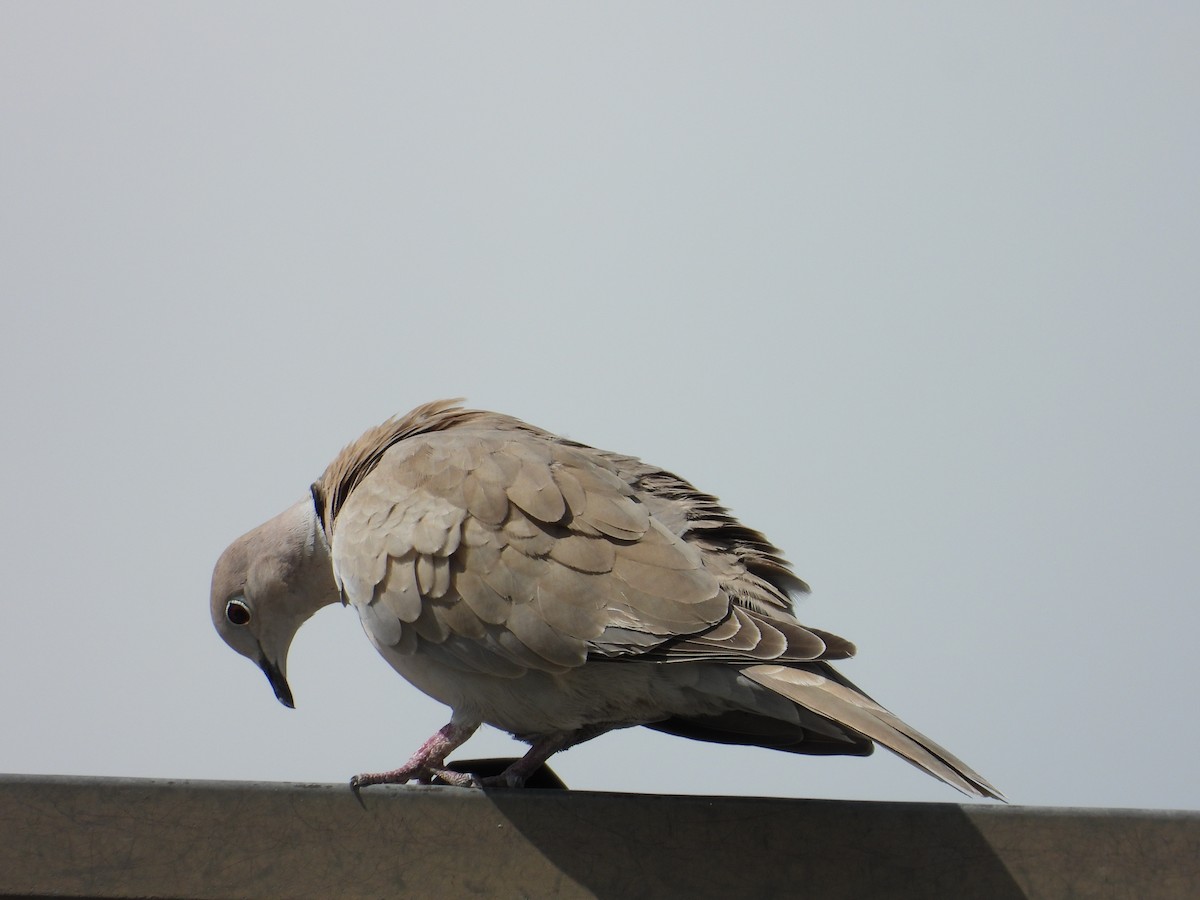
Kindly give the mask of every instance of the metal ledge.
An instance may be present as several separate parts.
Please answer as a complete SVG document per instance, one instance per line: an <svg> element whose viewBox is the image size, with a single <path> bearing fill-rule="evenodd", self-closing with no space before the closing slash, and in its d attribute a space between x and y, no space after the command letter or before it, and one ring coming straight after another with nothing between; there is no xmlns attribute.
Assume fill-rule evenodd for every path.
<svg viewBox="0 0 1200 900"><path fill-rule="evenodd" d="M556 790L480 791L440 787L371 787L358 798L344 785L270 784L0 775L0 896L247 898L251 897L655 897L984 898L1065 897L1194 898L1200 895L1200 812L1048 809L1021 807L606 794Z"/></svg>

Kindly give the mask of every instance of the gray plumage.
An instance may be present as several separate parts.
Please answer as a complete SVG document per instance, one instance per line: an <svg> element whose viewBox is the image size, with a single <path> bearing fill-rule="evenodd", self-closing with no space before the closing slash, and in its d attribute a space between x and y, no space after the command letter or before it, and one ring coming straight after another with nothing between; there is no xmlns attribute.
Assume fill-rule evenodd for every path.
<svg viewBox="0 0 1200 900"><path fill-rule="evenodd" d="M1000 798L995 788L958 759L871 700L828 664L854 655L853 644L833 634L805 626L794 617L792 595L808 591L773 544L681 478L638 460L565 439L510 417L440 401L373 428L339 454L300 503L236 541L217 561L210 598L214 625L230 645L262 666L282 703L293 702L286 678L287 651L296 630L316 609L339 600L354 607L370 640L396 670L421 690L453 708L452 720L397 771L355 777L355 785L440 778L475 785L478 779L445 770L445 756L486 722L532 744L531 751L495 782L516 786L553 753L616 728L638 725L707 741L756 745L802 754L868 755L876 742L967 794Z"/></svg>

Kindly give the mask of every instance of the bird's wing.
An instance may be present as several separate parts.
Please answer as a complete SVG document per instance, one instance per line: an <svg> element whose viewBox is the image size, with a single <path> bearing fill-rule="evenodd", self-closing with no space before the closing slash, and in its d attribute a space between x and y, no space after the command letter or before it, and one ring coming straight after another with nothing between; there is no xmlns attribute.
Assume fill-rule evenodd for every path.
<svg viewBox="0 0 1200 900"><path fill-rule="evenodd" d="M615 460L622 475L628 478L653 514L676 533L701 550L711 571L717 572L726 591L740 605L770 613L775 610L792 613L794 596L808 593L809 586L795 574L779 549L760 532L742 524L713 495L703 492L681 477L633 458L606 454Z"/></svg>
<svg viewBox="0 0 1200 900"><path fill-rule="evenodd" d="M418 640L440 644L465 666L497 674L517 674L528 669L559 671L584 664L589 655L618 656L643 653L714 628L730 618L732 606L717 577L705 567L701 552L657 521L611 465L582 449L521 431L467 426L409 437L392 445L346 499L331 529L335 574L348 601L356 606L372 639L410 653Z"/></svg>
<svg viewBox="0 0 1200 900"><path fill-rule="evenodd" d="M969 795L1004 799L998 790L950 752L913 728L870 698L828 666L788 666L766 664L746 667L740 674L791 700L800 706L881 744L907 761Z"/></svg>

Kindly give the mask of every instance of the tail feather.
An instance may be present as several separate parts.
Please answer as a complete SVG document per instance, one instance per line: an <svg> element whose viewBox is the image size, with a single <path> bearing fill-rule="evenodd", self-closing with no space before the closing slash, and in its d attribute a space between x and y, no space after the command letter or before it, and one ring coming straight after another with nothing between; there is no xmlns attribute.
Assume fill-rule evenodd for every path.
<svg viewBox="0 0 1200 900"><path fill-rule="evenodd" d="M876 742L923 770L968 795L1005 799L997 789L950 752L912 728L829 669L822 674L810 668L775 665L755 665L742 669L742 674L756 683L810 710Z"/></svg>

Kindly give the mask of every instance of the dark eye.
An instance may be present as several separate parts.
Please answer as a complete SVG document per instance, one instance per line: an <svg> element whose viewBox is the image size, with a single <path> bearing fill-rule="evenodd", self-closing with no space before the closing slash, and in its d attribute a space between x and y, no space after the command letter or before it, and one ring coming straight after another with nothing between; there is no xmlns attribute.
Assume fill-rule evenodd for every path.
<svg viewBox="0 0 1200 900"><path fill-rule="evenodd" d="M243 626L248 624L251 619L251 611L245 601L239 598L235 598L228 601L225 612L227 620L232 624L236 626Z"/></svg>

